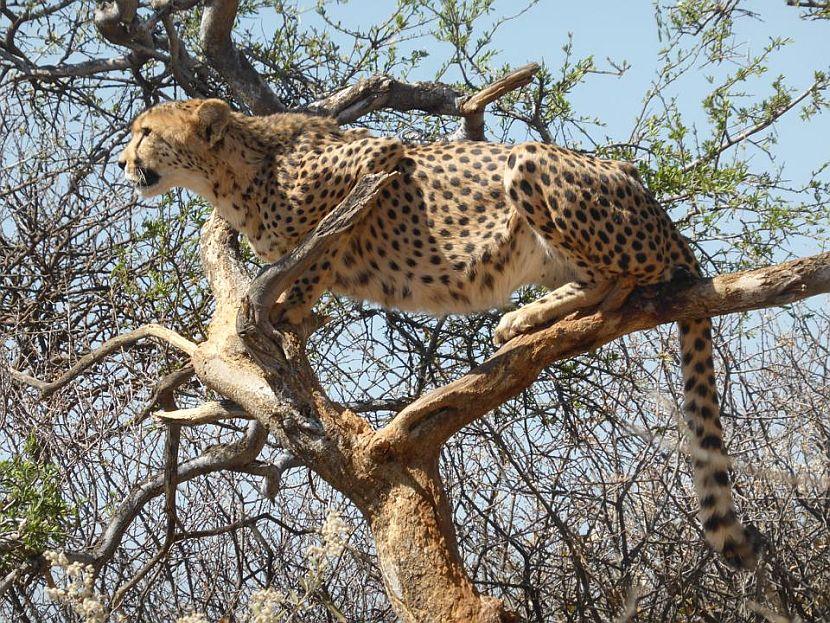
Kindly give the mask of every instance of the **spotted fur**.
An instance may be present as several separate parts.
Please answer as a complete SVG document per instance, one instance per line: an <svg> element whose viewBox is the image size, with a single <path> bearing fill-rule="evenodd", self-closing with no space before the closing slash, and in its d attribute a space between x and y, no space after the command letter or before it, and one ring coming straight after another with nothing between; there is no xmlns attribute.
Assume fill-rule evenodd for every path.
<svg viewBox="0 0 830 623"><path fill-rule="evenodd" d="M493 339L499 344L571 313L596 306L618 307L633 287L670 280L678 270L697 276L699 267L686 241L645 187L632 164L595 158L551 145L528 143L515 146L474 142L460 142L413 145L339 128L332 119L288 113L256 118L234 113L220 100L193 100L156 106L138 117L133 124L132 138L120 161L127 175L148 196L181 185L205 197L236 228L246 235L258 255L272 262L298 243L367 173L397 171L400 175L385 186L365 219L342 238L340 245L314 264L286 293L282 301L288 322L299 322L326 289L387 307L444 314L467 313L503 305L518 286L531 283L547 286L552 292L501 319ZM708 542L736 567L751 568L756 564L757 540L735 517L713 369L711 321L703 319L679 324L686 418L691 434L700 516Z"/></svg>

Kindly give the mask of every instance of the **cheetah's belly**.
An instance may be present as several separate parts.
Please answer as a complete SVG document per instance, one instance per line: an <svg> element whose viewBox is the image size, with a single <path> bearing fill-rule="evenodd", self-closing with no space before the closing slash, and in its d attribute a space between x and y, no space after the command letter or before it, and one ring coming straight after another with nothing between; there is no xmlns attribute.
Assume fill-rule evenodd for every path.
<svg viewBox="0 0 830 623"><path fill-rule="evenodd" d="M347 261L336 261L335 280L332 291L355 299L372 301L384 307L440 315L452 313L470 313L504 306L513 292L522 285L536 284L554 288L573 279L573 270L565 258L545 245L520 219L512 229L511 235L498 245L476 250L465 261L459 260L443 268L431 264L427 256L426 262L416 262L406 271L400 270L402 264L406 266L405 259L397 255L380 259L376 256L356 260L352 254L346 254ZM393 263L384 271L384 261Z"/></svg>

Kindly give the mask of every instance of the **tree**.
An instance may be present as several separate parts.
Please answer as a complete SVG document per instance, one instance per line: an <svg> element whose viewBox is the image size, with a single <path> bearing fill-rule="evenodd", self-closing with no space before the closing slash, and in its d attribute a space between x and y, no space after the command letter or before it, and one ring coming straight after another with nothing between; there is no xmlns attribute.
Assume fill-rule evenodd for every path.
<svg viewBox="0 0 830 623"><path fill-rule="evenodd" d="M108 163L127 135L124 122L145 106L172 96L222 96L255 115L300 108L415 140L449 136L456 122L468 139L484 139L483 106L501 95L488 118L490 134L502 139L519 123L536 139L569 141L590 126L569 104L570 89L602 70L567 47L561 70L495 67L494 40L503 19L492 18L493 2L400 2L380 25L355 31L337 21L326 3L316 9L326 30L303 29L296 6L276 3L278 30L267 39L246 30L267 3L114 0L95 6L69 0L50 4L4 3L0 10L9 23L0 50L5 107L2 318L8 366L2 377L8 452L27 437L32 472L41 475L51 529L34 533L23 521L4 522L4 542L34 543L34 552L4 548L3 606L20 621L60 617L41 592L54 578L39 550L48 545L94 567L95 585L109 608L145 620L165 620L190 609L239 618L252 589L271 585L291 595L258 594L257 599L315 620L509 620L513 612L528 620L628 620L636 606L644 620L744 620L747 610L815 621L828 614L827 389L827 314L814 306L793 307L779 317L729 316L719 328L731 412L729 435L741 492L773 545L761 572L748 578L726 570L706 552L696 531L682 440L666 433L658 415L676 404L672 346L661 330L600 347L613 339L672 319L742 311L791 302L830 289L828 255L660 291L640 291L617 313L569 319L492 353L488 340L497 314L435 320L328 298L319 309L330 318L310 340L289 331L264 337L254 322L236 333L240 301L278 284L327 240L321 236L250 286L251 253L196 199L174 193L141 222ZM730 39L737 20L752 17L741 3L683 3L658 9L667 51L628 142L590 142L599 155L637 159L651 187L669 207L690 208L679 220L698 239L729 240L733 249L709 255L710 269L722 272L769 262L789 235L822 240L827 222L827 184L818 170L806 187L790 189L780 172L757 171L746 157L726 158L741 144L771 151L774 124L797 111L808 118L826 107L827 75L794 93L783 79L772 81L769 97L742 102L738 95L784 43L776 40L755 57L742 57ZM737 64L702 100L711 136L695 135L675 105L663 98L672 80L703 65ZM450 51L438 75L459 75L457 84L404 82L424 53L399 43L428 31ZM354 528L347 550L301 552L327 506L340 505ZM324 534L334 543L343 526L331 520ZM161 355L141 347L147 337L164 347ZM53 499L58 476L64 498Z"/></svg>

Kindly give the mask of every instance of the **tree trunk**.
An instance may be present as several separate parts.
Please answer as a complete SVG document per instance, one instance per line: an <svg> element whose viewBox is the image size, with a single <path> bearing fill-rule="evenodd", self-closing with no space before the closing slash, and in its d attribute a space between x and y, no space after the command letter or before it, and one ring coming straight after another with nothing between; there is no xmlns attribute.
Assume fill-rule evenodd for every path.
<svg viewBox="0 0 830 623"><path fill-rule="evenodd" d="M452 622L495 623L519 620L515 614L504 609L501 600L479 594L465 571L458 550L450 506L439 474L437 454L416 465L406 466L393 462L379 467L385 486L374 505L364 511L375 539L379 562L388 596L398 616L408 623L431 621Z"/></svg>

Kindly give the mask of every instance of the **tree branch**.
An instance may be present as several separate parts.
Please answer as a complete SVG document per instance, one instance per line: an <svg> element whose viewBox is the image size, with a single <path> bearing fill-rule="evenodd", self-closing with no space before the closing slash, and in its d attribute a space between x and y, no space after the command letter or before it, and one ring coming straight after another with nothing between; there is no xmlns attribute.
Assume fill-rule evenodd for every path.
<svg viewBox="0 0 830 623"><path fill-rule="evenodd" d="M192 365L188 364L167 374L158 381L150 397L141 410L127 425L128 427L136 424L144 420L156 406L160 406L175 411L174 399L175 391L193 377L194 373ZM165 407L173 403L172 407Z"/></svg>
<svg viewBox="0 0 830 623"><path fill-rule="evenodd" d="M243 528L255 526L258 522L266 519L275 523L285 530L294 535L300 536L315 533L316 531L312 529L297 529L285 523L276 517L269 513L261 513L255 516L245 518L218 528L179 533L176 537L176 542L193 539L197 539L215 536L234 531Z"/></svg>
<svg viewBox="0 0 830 623"><path fill-rule="evenodd" d="M178 452L180 443L180 424L168 424L165 442L165 464L163 478L163 482L165 497L165 513L167 517L165 536L163 543L156 554L114 594L110 607L112 611L119 608L125 595L142 580L147 573L161 560L166 556L175 541L177 517L176 512L176 503ZM167 402L166 407L176 407L172 400Z"/></svg>
<svg viewBox="0 0 830 623"><path fill-rule="evenodd" d="M152 42L146 30L142 29L137 17L138 5L137 0L112 0L98 3L95 10L93 21L100 34L108 41L117 45L130 47L138 37L144 45L152 46Z"/></svg>
<svg viewBox="0 0 830 623"><path fill-rule="evenodd" d="M826 9L830 9L830 3L826 0L822 1L814 0L787 0L787 5L796 7L805 8Z"/></svg>
<svg viewBox="0 0 830 623"><path fill-rule="evenodd" d="M819 81L814 81L812 85L806 89L797 96L788 101L785 105L781 106L772 113L765 119L733 136L727 136L718 147L709 153L695 160L682 168L683 173L691 172L702 164L716 158L724 152L774 124L780 117L797 106L808 97L816 93L819 86Z"/></svg>
<svg viewBox="0 0 830 623"><path fill-rule="evenodd" d="M238 441L213 447L204 452L201 456L191 459L180 465L176 471L175 480L177 484L191 480L196 477L225 470L232 470L249 464L257 458L267 439L267 431L258 421L251 421L243 438ZM90 553L95 565L98 569L110 559L119 545L124 534L145 504L165 492L165 484L168 478L168 469L147 479L132 490L114 512L107 527Z"/></svg>
<svg viewBox="0 0 830 623"><path fill-rule="evenodd" d="M204 51L212 67L220 74L230 87L236 97L256 115L266 115L284 111L285 107L245 56L232 42L231 34L238 8L238 0L207 0L203 11L200 29L200 37Z"/></svg>
<svg viewBox="0 0 830 623"><path fill-rule="evenodd" d="M148 324L128 333L117 336L105 342L102 346L82 357L67 371L51 382L46 382L12 369L10 373L13 379L39 389L41 399L47 398L64 386L91 366L100 361L110 354L124 347L135 343L144 338L152 338L158 341L166 343L188 354L192 354L197 346L174 331L157 324Z"/></svg>
<svg viewBox="0 0 830 623"><path fill-rule="evenodd" d="M268 499L273 501L280 489L282 477L289 470L303 465L299 458L288 452L282 452L272 463L268 463L256 461L242 467L234 469L235 471L264 477L263 485L261 492Z"/></svg>
<svg viewBox="0 0 830 623"><path fill-rule="evenodd" d="M377 454L437 452L448 438L465 426L529 386L543 368L555 362L593 350L621 336L669 322L741 312L786 304L830 291L830 252L764 268L725 275L684 284L675 282L637 289L621 308L612 312L597 312L584 316L568 318L534 333L515 338L489 359L463 377L422 397L403 410L385 427L377 432L371 444Z"/></svg>
<svg viewBox="0 0 830 623"><path fill-rule="evenodd" d="M238 406L228 401L210 401L193 408L168 411L163 410L153 413L153 417L160 421L167 423L175 423L181 425L196 425L212 423L225 419L253 419L250 415Z"/></svg>
<svg viewBox="0 0 830 623"><path fill-rule="evenodd" d="M45 65L37 66L25 58L20 58L0 49L0 57L14 64L23 77L28 79L49 80L67 77L80 77L115 71L121 71L140 65L139 60L134 54L110 59L97 59L71 64Z"/></svg>
<svg viewBox="0 0 830 623"><path fill-rule="evenodd" d="M276 435L281 446L329 477L334 473L340 473L351 460L351 446L354 436L372 432L366 421L330 402L322 390L304 354L303 341L287 331L281 346L289 345L290 365L278 368L263 368L253 360L237 332L237 322L242 301L247 298L251 282L238 250L238 236L227 223L214 213L202 229L200 252L208 281L216 299L216 307L209 328L207 341L199 345L191 357L197 375L210 388L229 399L263 423Z"/></svg>
<svg viewBox="0 0 830 623"><path fill-rule="evenodd" d="M486 105L507 93L528 84L540 66L534 63L520 68L472 95L465 95L446 84L434 82L405 83L386 76L371 76L309 105L304 111L335 117L341 124L350 123L376 110L389 109L403 112L417 110L436 115L461 117L465 119L464 137L470 140L484 140L483 112Z"/></svg>

